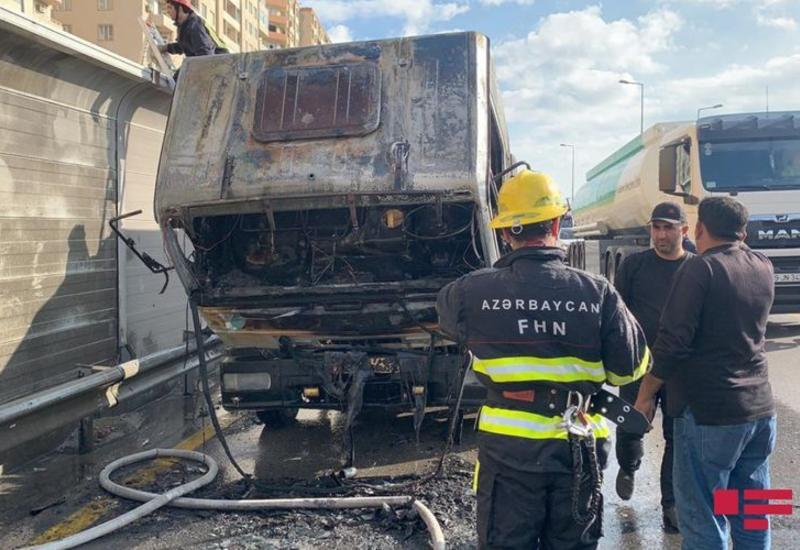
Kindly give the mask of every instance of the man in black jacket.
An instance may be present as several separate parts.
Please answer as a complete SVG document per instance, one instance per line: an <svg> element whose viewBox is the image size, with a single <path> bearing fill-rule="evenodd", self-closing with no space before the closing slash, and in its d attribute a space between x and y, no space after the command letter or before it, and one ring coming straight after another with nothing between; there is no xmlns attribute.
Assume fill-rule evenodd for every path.
<svg viewBox="0 0 800 550"><path fill-rule="evenodd" d="M594 401L595 409L586 406L604 383L621 386L642 377L649 367L650 357L643 332L613 287L604 279L565 265L565 252L557 246L560 219L567 211L566 203L549 177L526 169L508 180L499 190L499 212L490 225L500 230L513 251L496 262L493 268L473 272L442 288L437 300L440 328L452 339L467 346L472 357L472 369L489 394L479 416L479 459L476 469L479 544L482 549L498 548L595 549L601 535L602 497L599 491L602 477L599 467L604 461L603 447L610 430L599 413L610 414L608 397ZM565 416L573 428L564 427Z"/></svg>
<svg viewBox="0 0 800 550"><path fill-rule="evenodd" d="M215 53L216 46L200 17L196 15L190 0L169 0L167 4L170 14L178 29L178 38L177 42L167 44L159 48L163 53L178 54L183 54L188 57L211 55Z"/></svg>
<svg viewBox="0 0 800 550"><path fill-rule="evenodd" d="M716 516L714 512L714 494L716 490L730 489L738 491L769 489L769 456L774 448L776 433L775 407L768 378L765 337L768 316L774 296L774 276L770 261L763 255L748 248L744 243L748 214L745 207L730 197L715 197L702 200L698 211L699 219L695 230L699 256L689 259L678 271L662 315L654 350L654 369L643 381L635 407L651 419L655 408L655 396L665 380L671 385L666 407L675 420L674 488L684 549L728 549L728 524L736 550L767 550L770 546L770 534L766 515L748 513L748 520L756 520L763 529L746 529L743 513Z"/></svg>
<svg viewBox="0 0 800 550"><path fill-rule="evenodd" d="M649 345L654 345L662 311L675 273L693 255L684 250L683 245L688 231L687 218L681 206L672 202L664 202L655 206L650 219L651 249L630 255L624 259L615 277L615 287L642 327ZM633 493L635 472L639 469L644 453L643 436L617 429L616 456L620 467L616 483L616 491L622 499L629 500ZM673 455L673 418L664 413L662 424L665 446L661 464L660 481L663 522L665 531L674 533L678 531L678 525L672 481ZM635 402L639 389L639 382L620 387L620 396L628 402ZM665 392L662 388L657 397L665 413Z"/></svg>

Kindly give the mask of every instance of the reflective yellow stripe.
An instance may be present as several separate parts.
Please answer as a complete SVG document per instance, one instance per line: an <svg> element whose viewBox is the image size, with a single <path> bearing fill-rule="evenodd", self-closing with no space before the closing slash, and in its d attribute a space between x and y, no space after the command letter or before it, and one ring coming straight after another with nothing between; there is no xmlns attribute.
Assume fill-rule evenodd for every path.
<svg viewBox="0 0 800 550"><path fill-rule="evenodd" d="M628 384L641 378L648 372L650 365L650 360L651 356L649 348L645 346L645 352L641 361L634 371L632 375L628 376L622 376L609 372L606 373L609 383L618 386Z"/></svg>
<svg viewBox="0 0 800 550"><path fill-rule="evenodd" d="M485 432L508 436L539 440L546 439L567 439L567 431L560 426L562 420L561 416L549 417L527 412L484 406L481 410L479 424L479 430ZM610 430L604 418L599 415L589 415L593 422L595 436L599 438L607 438L610 434Z"/></svg>
<svg viewBox="0 0 800 550"><path fill-rule="evenodd" d="M602 415L596 414L594 415L589 415L592 420L594 424L594 434L596 438L609 438L610 434L610 428L605 418Z"/></svg>
<svg viewBox="0 0 800 550"><path fill-rule="evenodd" d="M499 383L510 382L547 381L567 383L571 382L586 381L602 383L606 380L606 374L601 361L592 362L573 357L546 358L532 357L508 357L484 360L474 357L473 362L473 370L486 375L494 381Z"/></svg>
<svg viewBox="0 0 800 550"><path fill-rule="evenodd" d="M476 462L473 479L472 482L472 491L477 494L479 479L480 463L481 462L477 461Z"/></svg>

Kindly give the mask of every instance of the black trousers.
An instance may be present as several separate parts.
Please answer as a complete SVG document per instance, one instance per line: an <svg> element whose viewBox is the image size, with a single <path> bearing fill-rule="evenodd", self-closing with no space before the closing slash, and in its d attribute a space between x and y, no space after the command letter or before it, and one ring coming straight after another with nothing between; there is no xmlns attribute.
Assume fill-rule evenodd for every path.
<svg viewBox="0 0 800 550"><path fill-rule="evenodd" d="M664 452L661 463L660 477L661 497L662 507L670 507L675 505L672 474L674 447L673 442L673 417L666 416L665 409L665 395L663 387L657 397L663 413L662 428L665 444ZM631 474L637 471L641 464L644 453L643 437L617 428L616 450L617 462L622 469ZM634 403L639 390L640 383L637 382L620 387L620 397L630 403Z"/></svg>
<svg viewBox="0 0 800 550"><path fill-rule="evenodd" d="M595 550L602 535L602 500L600 508L600 516L588 526L577 524L572 515L573 478L571 474L561 473L535 473L516 471L493 461L485 453L479 452L479 464L477 491L477 515L479 546L482 550ZM580 499L582 512L588 509L591 481L590 476L584 476Z"/></svg>

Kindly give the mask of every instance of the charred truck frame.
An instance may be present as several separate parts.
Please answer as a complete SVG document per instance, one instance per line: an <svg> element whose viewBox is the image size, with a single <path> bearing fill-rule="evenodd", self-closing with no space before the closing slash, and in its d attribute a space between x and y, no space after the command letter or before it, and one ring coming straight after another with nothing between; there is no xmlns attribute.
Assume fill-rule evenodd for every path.
<svg viewBox="0 0 800 550"><path fill-rule="evenodd" d="M442 285L472 270L492 265L499 255L497 234L488 229L497 193L491 178L510 164L507 134L486 37L473 32L441 35L187 59L183 67L170 114L158 174L155 208L169 255L182 282L209 325L225 342L228 352L221 368L222 399L226 409L254 409L265 422L278 423L292 417L298 408L346 408L350 418L363 406L414 407L418 424L427 405L453 405L464 358L456 344L437 337L435 298ZM469 385L463 403L476 406L483 396L477 386Z"/></svg>

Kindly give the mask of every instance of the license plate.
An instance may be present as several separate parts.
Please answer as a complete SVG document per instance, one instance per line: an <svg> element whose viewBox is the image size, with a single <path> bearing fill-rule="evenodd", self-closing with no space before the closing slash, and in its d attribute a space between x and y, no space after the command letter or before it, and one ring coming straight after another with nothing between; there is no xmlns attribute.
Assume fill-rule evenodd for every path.
<svg viewBox="0 0 800 550"><path fill-rule="evenodd" d="M800 273L774 273L774 279L775 283L800 283Z"/></svg>
<svg viewBox="0 0 800 550"><path fill-rule="evenodd" d="M400 371L399 362L396 357L386 356L374 356L368 358L370 366L374 373L379 374L393 374Z"/></svg>

